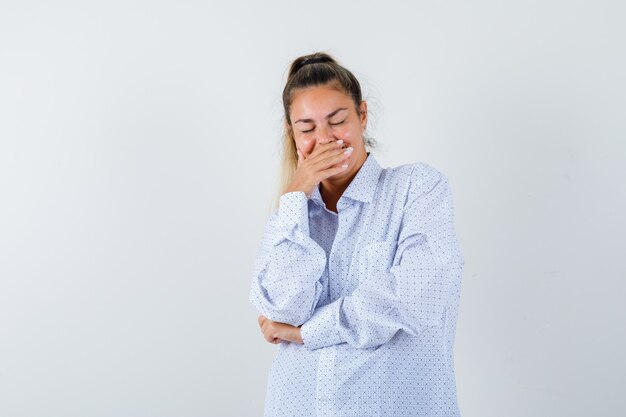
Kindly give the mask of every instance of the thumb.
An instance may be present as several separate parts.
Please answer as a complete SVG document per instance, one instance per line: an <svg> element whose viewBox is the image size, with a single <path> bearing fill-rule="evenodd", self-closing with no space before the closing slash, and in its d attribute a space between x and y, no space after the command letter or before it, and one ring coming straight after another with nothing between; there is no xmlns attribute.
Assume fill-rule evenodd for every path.
<svg viewBox="0 0 626 417"><path fill-rule="evenodd" d="M298 161L298 165L301 164L304 160L304 158L302 154L299 149L297 149Z"/></svg>

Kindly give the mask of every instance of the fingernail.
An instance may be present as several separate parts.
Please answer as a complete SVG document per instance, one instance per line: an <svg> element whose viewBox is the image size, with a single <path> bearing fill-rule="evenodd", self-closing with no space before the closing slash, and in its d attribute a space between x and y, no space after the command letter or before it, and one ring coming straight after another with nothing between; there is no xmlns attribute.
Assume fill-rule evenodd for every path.
<svg viewBox="0 0 626 417"><path fill-rule="evenodd" d="M341 139L337 141L337 144L341 145L342 143L343 145L343 139L342 141Z"/></svg>
<svg viewBox="0 0 626 417"><path fill-rule="evenodd" d="M343 152L348 155L352 153L353 149L353 147L349 147Z"/></svg>
<svg viewBox="0 0 626 417"><path fill-rule="evenodd" d="M344 164L340 166L344 169L347 168L348 165L346 164Z"/></svg>

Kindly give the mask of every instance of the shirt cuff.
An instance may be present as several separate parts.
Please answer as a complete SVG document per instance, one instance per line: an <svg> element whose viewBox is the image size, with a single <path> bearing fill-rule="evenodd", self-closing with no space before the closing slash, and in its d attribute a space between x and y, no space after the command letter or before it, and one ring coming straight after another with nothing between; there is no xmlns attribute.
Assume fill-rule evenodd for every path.
<svg viewBox="0 0 626 417"><path fill-rule="evenodd" d="M301 335L304 345L307 349L312 350L341 343L343 342L336 326L336 312L337 302L333 302L316 309L314 313L308 321L301 325Z"/></svg>
<svg viewBox="0 0 626 417"><path fill-rule="evenodd" d="M297 225L306 235L309 235L308 199L303 191L294 191L283 194L279 199L278 218L279 224L290 230Z"/></svg>

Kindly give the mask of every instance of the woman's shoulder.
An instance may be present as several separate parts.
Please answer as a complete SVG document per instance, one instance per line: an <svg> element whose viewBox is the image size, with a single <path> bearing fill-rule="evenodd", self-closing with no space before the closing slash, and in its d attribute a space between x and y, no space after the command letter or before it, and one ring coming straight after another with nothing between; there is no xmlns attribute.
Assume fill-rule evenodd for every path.
<svg viewBox="0 0 626 417"><path fill-rule="evenodd" d="M443 172L431 164L423 161L417 161L405 164L394 167L388 168L388 169L405 173L415 176L440 176L444 175Z"/></svg>
<svg viewBox="0 0 626 417"><path fill-rule="evenodd" d="M447 181L447 177L442 171L433 165L422 161L416 161L414 162L401 165L395 167L387 168L390 177L395 179L400 182L406 183L408 190L411 194L415 193L422 194L432 189L441 181Z"/></svg>

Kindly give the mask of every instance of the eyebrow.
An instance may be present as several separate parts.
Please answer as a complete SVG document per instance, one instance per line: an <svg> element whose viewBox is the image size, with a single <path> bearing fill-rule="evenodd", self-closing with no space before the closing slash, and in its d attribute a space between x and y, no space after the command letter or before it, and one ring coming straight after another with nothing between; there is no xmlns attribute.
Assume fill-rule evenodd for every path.
<svg viewBox="0 0 626 417"><path fill-rule="evenodd" d="M342 110L349 110L346 108L339 108L327 115L325 118L328 119L335 115L337 113ZM300 119L294 122L295 123L303 122L306 123L311 123L314 121L311 119Z"/></svg>

